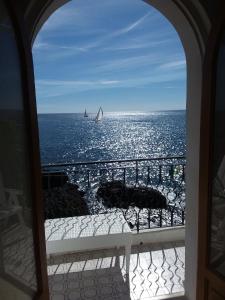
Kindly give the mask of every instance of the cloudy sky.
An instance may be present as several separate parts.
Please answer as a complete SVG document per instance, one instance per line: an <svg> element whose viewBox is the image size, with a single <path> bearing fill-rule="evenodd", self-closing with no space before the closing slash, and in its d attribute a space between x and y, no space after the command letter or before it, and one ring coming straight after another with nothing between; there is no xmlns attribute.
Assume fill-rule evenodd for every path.
<svg viewBox="0 0 225 300"><path fill-rule="evenodd" d="M175 29L159 12L141 0L72 0L54 13L43 26L36 39L33 48L38 113L83 112L86 107L88 112L95 112L101 105L105 111L148 111L174 109L185 109L186 95L186 66L184 50Z"/></svg>

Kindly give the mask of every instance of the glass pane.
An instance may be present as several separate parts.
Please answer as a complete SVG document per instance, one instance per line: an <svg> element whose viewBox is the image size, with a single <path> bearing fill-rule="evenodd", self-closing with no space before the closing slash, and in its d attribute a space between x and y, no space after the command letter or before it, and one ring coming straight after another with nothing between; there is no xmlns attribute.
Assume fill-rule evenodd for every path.
<svg viewBox="0 0 225 300"><path fill-rule="evenodd" d="M21 290L27 294L32 296L36 290L36 276L32 224L32 209L31 205L32 199L31 194L29 165L28 146L28 141L26 133L26 125L23 98L20 61L13 27L6 9L2 1L0 0L0 101L0 134L1 138L0 157L0 282L6 282Z"/></svg>
<svg viewBox="0 0 225 300"><path fill-rule="evenodd" d="M213 183L211 205L211 227L210 260L211 269L218 272L225 277L225 31L221 41L217 64L217 77L215 107L214 118L213 151L213 164L212 173Z"/></svg>

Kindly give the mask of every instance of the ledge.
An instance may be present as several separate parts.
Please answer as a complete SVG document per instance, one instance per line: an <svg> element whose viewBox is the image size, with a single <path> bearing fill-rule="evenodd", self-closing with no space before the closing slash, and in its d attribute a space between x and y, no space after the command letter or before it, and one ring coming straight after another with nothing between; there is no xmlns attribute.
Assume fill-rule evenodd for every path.
<svg viewBox="0 0 225 300"><path fill-rule="evenodd" d="M141 243L158 243L167 242L184 241L185 239L185 226L177 226L175 227L157 228L153 229L141 230L139 233L133 232L132 241L132 245L137 245Z"/></svg>
<svg viewBox="0 0 225 300"><path fill-rule="evenodd" d="M184 293L182 292L178 293L177 293L169 295L161 296L151 297L151 300L184 300L186 299Z"/></svg>

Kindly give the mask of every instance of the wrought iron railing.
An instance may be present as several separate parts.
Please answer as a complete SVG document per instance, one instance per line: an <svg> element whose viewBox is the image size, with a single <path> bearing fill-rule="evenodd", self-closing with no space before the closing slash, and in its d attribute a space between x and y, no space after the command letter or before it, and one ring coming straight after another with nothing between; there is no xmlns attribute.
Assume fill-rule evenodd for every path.
<svg viewBox="0 0 225 300"><path fill-rule="evenodd" d="M177 226L185 224L185 172L186 160L184 156L172 156L170 157L149 158L141 159L132 159L83 162L50 164L42 166L44 194L47 203L52 196L52 205L58 206L57 201L61 201L62 206L69 206L74 204L70 194L70 201L65 204L59 199L58 195L61 194L66 198L66 192L63 187L66 182L71 183L70 188L76 185L84 194L79 194L85 198L85 208L83 212L79 208L73 212L69 212L67 216L75 215L107 213L119 210L123 212L124 216L130 225L134 230L147 229L159 227ZM123 191L111 206L99 196L99 188L106 188L105 194L110 193L116 189L114 183L117 184L116 188L120 187ZM148 201L149 191L151 192L149 200L153 195L153 198L159 194L166 199L166 207L154 202ZM145 195L145 199L138 199L130 199L133 191L136 195ZM56 194L58 199L53 199Z"/></svg>

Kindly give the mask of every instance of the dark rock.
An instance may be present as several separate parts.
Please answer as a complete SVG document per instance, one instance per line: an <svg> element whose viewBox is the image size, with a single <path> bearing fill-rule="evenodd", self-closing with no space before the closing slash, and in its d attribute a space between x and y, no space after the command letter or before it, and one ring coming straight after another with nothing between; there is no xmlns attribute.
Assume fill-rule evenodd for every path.
<svg viewBox="0 0 225 300"><path fill-rule="evenodd" d="M97 192L97 198L102 200L104 205L109 208L115 207L127 209L130 206L137 207L141 209L145 208L156 209L160 209L167 208L167 202L166 197L159 192L159 191L152 188L142 187L128 187L120 181L113 181L111 182L102 183L99 188Z"/></svg>
<svg viewBox="0 0 225 300"><path fill-rule="evenodd" d="M108 182L102 183L98 189L97 194L97 198L103 200L103 204L107 207L110 208L115 207L127 209L130 205L131 204L128 197L127 196L127 191L126 187L122 182L118 181L114 181L112 182Z"/></svg>
<svg viewBox="0 0 225 300"><path fill-rule="evenodd" d="M77 185L69 184L71 183L67 183L60 187L56 187L43 191L43 194L45 206L45 219L50 219L68 217L85 215L89 215L89 210L85 201L84 196L84 192L79 191Z"/></svg>
<svg viewBox="0 0 225 300"><path fill-rule="evenodd" d="M61 187L65 185L68 181L69 179L67 173L63 171L57 171L53 172L43 172L42 175L42 186L44 190L56 187Z"/></svg>

